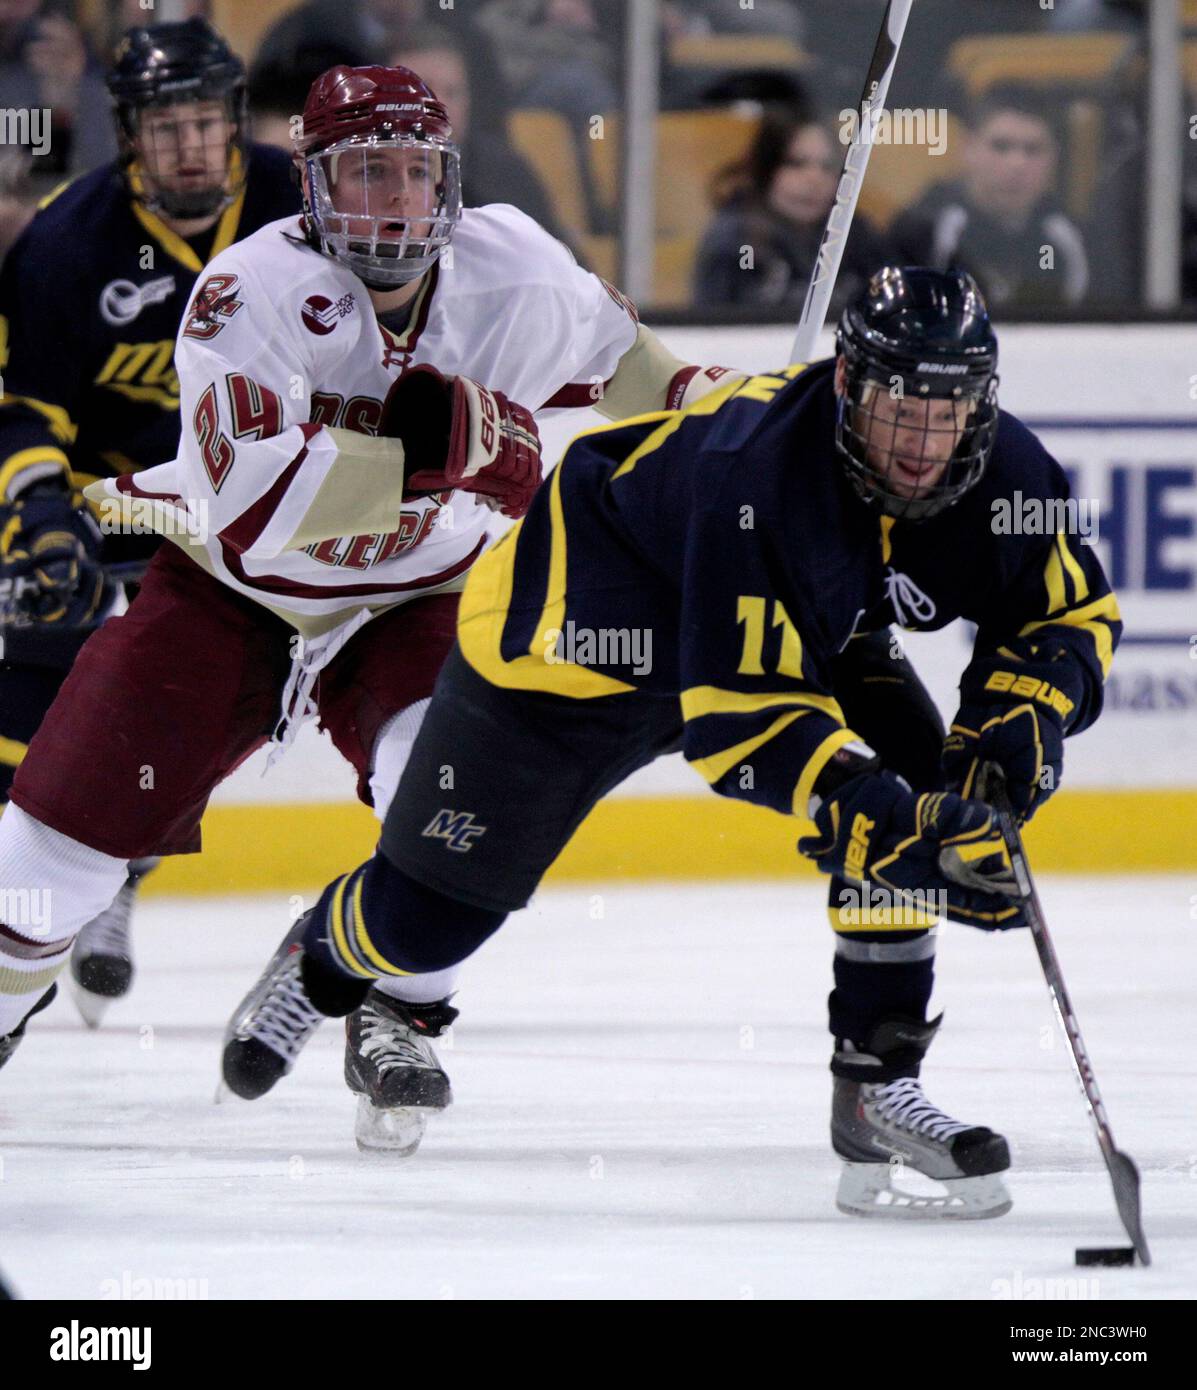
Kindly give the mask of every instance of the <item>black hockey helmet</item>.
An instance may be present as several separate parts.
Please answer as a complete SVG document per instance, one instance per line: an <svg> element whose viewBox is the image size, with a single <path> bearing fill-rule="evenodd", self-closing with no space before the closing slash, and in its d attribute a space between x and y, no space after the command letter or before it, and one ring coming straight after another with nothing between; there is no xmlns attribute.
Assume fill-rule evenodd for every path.
<svg viewBox="0 0 1197 1390"><path fill-rule="evenodd" d="M845 308L837 333L836 350L842 361L842 390L837 403L836 445L857 491L888 515L913 520L927 519L951 506L982 477L993 448L997 425L997 342L983 297L974 279L964 271L888 266L873 274L864 293Z"/></svg>
<svg viewBox="0 0 1197 1390"><path fill-rule="evenodd" d="M180 22L166 22L127 30L117 49L113 66L106 79L113 100L131 191L151 209L179 219L209 216L233 200L243 187L245 166L246 84L244 65L224 39L203 17ZM223 178L203 188L171 187L155 164L154 152L137 143L146 111L210 99L223 101L232 134L226 142Z"/></svg>

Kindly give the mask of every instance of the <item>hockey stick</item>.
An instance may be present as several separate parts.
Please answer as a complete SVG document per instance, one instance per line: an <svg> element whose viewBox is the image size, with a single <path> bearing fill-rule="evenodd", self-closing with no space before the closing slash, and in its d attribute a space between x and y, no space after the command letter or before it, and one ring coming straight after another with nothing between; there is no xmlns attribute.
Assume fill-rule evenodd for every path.
<svg viewBox="0 0 1197 1390"><path fill-rule="evenodd" d="M848 145L834 200L823 233L791 353L792 363L807 363L813 355L816 339L825 319L871 151L873 130L884 105L913 0L888 0L856 113L857 122L852 141Z"/></svg>
<svg viewBox="0 0 1197 1390"><path fill-rule="evenodd" d="M1118 1214L1142 1264L1150 1266L1151 1258L1141 1222L1140 1175L1131 1157L1116 1147L1094 1072L1063 977L1062 970L1051 939L1006 788L1004 774L992 763L983 769L986 798L997 812L999 825L1025 905L1028 922L1058 1021L1068 1043L1072 1062L1094 1127L1098 1144L1110 1176Z"/></svg>

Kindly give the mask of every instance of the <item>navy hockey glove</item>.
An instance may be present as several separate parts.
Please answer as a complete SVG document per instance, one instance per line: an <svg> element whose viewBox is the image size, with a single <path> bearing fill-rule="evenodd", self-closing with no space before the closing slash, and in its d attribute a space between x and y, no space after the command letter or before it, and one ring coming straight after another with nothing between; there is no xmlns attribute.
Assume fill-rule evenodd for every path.
<svg viewBox="0 0 1197 1390"><path fill-rule="evenodd" d="M815 816L817 834L800 838L797 848L827 874L838 875L853 885L868 881L873 896L878 888L894 893L894 907L906 904L933 908L950 919L991 931L1026 925L1010 860L994 813L988 806L947 793L913 794L894 773L883 771L856 776L825 798Z"/></svg>
<svg viewBox="0 0 1197 1390"><path fill-rule="evenodd" d="M380 434L400 440L404 444L407 494L412 497L456 488L475 494L492 509L515 519L525 515L542 477L539 435L531 411L466 377L445 377L432 366L422 365L410 369L393 384L385 401Z"/></svg>
<svg viewBox="0 0 1197 1390"><path fill-rule="evenodd" d="M80 492L51 483L39 483L0 509L0 625L47 626L64 629L84 627L93 621L109 595L99 557L101 533Z"/></svg>
<svg viewBox="0 0 1197 1390"><path fill-rule="evenodd" d="M1063 740L1084 698L1082 679L1072 656L1062 644L1050 640L1037 643L1022 639L1004 648L1011 656L996 655L970 665L961 683L962 702L944 744L943 767L948 788L965 797L984 796L977 777L983 763L993 761L1004 771L1011 805L1020 823L1028 821L1059 785L1063 764Z"/></svg>

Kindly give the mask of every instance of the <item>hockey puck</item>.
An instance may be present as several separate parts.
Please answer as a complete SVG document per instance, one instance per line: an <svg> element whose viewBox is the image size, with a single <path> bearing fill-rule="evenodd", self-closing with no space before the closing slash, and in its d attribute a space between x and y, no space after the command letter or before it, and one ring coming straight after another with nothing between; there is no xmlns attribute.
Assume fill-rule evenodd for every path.
<svg viewBox="0 0 1197 1390"><path fill-rule="evenodd" d="M1126 1266L1133 1265L1135 1261L1135 1251L1133 1247L1092 1247L1075 1249L1075 1265L1080 1266Z"/></svg>

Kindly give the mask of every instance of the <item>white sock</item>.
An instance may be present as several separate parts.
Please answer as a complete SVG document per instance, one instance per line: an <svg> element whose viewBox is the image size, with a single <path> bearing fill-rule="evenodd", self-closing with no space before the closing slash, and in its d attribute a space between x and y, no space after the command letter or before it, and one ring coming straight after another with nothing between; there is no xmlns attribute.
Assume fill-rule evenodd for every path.
<svg viewBox="0 0 1197 1390"><path fill-rule="evenodd" d="M400 977L384 977L376 981L376 987L387 996L409 1004L426 1004L441 1001L455 991L461 965L453 965L443 970Z"/></svg>
<svg viewBox="0 0 1197 1390"><path fill-rule="evenodd" d="M80 928L110 905L127 876L127 861L106 855L47 827L12 803L0 818L0 954L0 1036L12 1031L49 987L68 960L72 941Z"/></svg>

